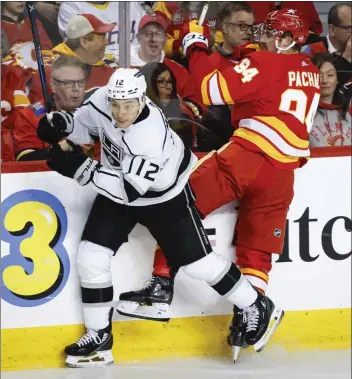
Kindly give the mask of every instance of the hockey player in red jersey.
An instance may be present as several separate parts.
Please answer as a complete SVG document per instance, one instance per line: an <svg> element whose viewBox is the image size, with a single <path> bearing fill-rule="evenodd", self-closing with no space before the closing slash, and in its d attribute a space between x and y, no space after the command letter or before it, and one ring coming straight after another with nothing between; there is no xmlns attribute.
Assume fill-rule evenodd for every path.
<svg viewBox="0 0 352 379"><path fill-rule="evenodd" d="M198 26L198 30L192 25L193 31L187 33L187 25L184 30L182 43L185 55L189 58L191 71L198 83L204 103L208 105L232 104L232 119L236 130L229 143L216 152L212 152L202 159L190 179L192 187L197 197L196 207L204 217L216 209L235 199L240 201L236 258L236 263L252 285L265 292L271 267L272 254L280 254L283 247L287 212L293 197L294 169L303 166L309 158L309 133L320 97L319 75L317 69L306 56L299 54L300 47L306 40L308 32L298 11L284 9L270 13L264 21L262 30L261 45L267 51L250 53L237 66L220 71L212 67L208 57L206 29ZM245 321L240 310L235 308L235 316L231 324L228 341L234 348L234 361L243 345Z"/></svg>

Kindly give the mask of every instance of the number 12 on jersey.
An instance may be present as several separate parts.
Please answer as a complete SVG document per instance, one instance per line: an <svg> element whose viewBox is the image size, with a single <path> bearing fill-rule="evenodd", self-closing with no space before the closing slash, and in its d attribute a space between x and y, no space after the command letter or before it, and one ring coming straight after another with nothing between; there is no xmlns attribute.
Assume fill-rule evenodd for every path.
<svg viewBox="0 0 352 379"><path fill-rule="evenodd" d="M128 172L126 173L136 175L151 181L154 181L158 172L160 167L156 164L151 162L148 162L143 158L136 156L134 156L131 161Z"/></svg>

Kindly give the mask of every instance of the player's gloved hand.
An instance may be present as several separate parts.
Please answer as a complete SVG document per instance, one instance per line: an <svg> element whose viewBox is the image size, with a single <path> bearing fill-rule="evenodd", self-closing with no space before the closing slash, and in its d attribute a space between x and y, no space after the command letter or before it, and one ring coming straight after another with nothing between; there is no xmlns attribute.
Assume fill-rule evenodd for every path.
<svg viewBox="0 0 352 379"><path fill-rule="evenodd" d="M186 57L195 49L200 49L204 50L208 52L208 49L210 37L210 31L209 26L205 24L202 26L198 25L198 20L193 20L193 21L185 23L181 26L180 32L180 36L179 38L182 44L183 53Z"/></svg>
<svg viewBox="0 0 352 379"><path fill-rule="evenodd" d="M94 172L100 166L99 162L92 159L84 154L81 147L72 143L68 141L72 148L72 150L68 151L63 151L58 144L53 145L50 150L49 157L47 161L48 167L64 176L71 178L77 181L79 185L83 186L87 184L92 180Z"/></svg>
<svg viewBox="0 0 352 379"><path fill-rule="evenodd" d="M258 51L260 51L260 48L258 44L254 43L247 43L235 47L233 50L232 54L233 58L237 61L241 60L245 55Z"/></svg>
<svg viewBox="0 0 352 379"><path fill-rule="evenodd" d="M73 114L65 111L54 111L50 116L50 122L47 116L42 117L39 122L37 130L37 134L39 138L43 141L51 144L55 144L63 138L68 136L73 131L73 127L74 123Z"/></svg>

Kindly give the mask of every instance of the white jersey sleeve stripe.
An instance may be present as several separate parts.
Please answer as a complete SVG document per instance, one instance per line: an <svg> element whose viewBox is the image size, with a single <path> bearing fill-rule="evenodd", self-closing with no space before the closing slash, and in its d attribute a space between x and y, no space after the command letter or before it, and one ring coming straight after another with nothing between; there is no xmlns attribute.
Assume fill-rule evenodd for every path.
<svg viewBox="0 0 352 379"><path fill-rule="evenodd" d="M222 98L219 86L218 77L218 73L215 73L211 79L209 81L209 92L211 103L214 105L224 105L225 103Z"/></svg>

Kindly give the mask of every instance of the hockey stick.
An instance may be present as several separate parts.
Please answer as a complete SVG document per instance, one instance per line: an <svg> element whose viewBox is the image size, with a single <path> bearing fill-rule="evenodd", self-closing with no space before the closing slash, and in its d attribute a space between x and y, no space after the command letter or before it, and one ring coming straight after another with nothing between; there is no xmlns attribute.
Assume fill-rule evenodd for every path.
<svg viewBox="0 0 352 379"><path fill-rule="evenodd" d="M203 5L202 11L199 18L198 25L202 26L204 22L207 12L209 8L209 2L205 2L204 7Z"/></svg>
<svg viewBox="0 0 352 379"><path fill-rule="evenodd" d="M45 72L43 60L41 50L39 35L36 22L36 18L35 14L34 5L30 5L30 2L27 2L28 15L30 21L33 40L36 56L38 68L44 100L47 113L47 118L50 123L52 117L51 112L52 109L49 98L47 82Z"/></svg>

